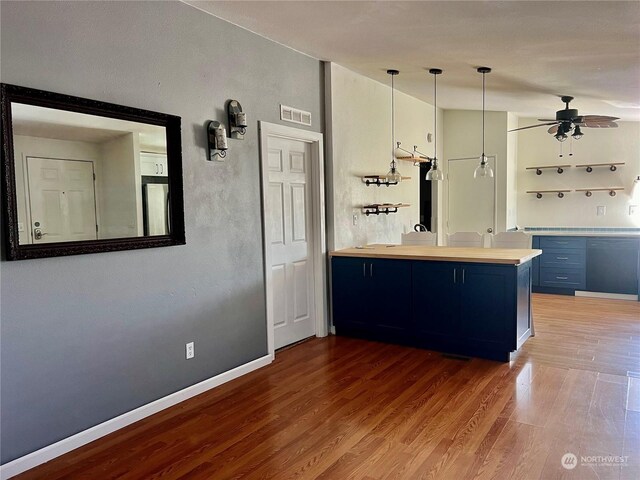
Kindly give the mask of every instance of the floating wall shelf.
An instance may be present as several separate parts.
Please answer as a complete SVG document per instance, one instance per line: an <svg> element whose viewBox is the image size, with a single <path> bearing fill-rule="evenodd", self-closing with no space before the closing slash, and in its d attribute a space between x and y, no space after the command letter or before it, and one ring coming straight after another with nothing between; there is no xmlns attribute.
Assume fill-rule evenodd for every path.
<svg viewBox="0 0 640 480"><path fill-rule="evenodd" d="M585 168L588 173L592 172L594 167L608 167L612 171L616 171L618 166L624 166L626 162L616 162L612 163L608 163L586 164L579 164L575 166L578 168Z"/></svg>
<svg viewBox="0 0 640 480"><path fill-rule="evenodd" d="M526 193L536 194L536 197L539 199L543 197L543 194L555 193L560 198L564 198L565 194L571 192L571 190L536 190L532 191L527 191Z"/></svg>
<svg viewBox="0 0 640 480"><path fill-rule="evenodd" d="M386 185L387 187L391 185L397 185L399 182L389 182L386 175L367 175L361 177L362 181L367 185L365 186L375 185L377 186ZM404 177L403 175L402 180L410 180L412 177Z"/></svg>
<svg viewBox="0 0 640 480"><path fill-rule="evenodd" d="M559 175L563 173L565 168L569 168L572 166L570 165L550 165L548 166L540 166L526 167L526 170L535 170L537 175L541 175L543 169L555 169Z"/></svg>
<svg viewBox="0 0 640 480"><path fill-rule="evenodd" d="M585 192L586 197L591 197L593 192L609 192L609 195L612 197L616 196L616 192L619 191L624 191L624 187L609 187L607 188L598 188L580 189L576 189L577 192Z"/></svg>
<svg viewBox="0 0 640 480"><path fill-rule="evenodd" d="M397 160L408 161L415 163L413 164L425 163L429 163L432 161L428 158L423 156L417 157L412 157L408 156L406 157L396 157Z"/></svg>
<svg viewBox="0 0 640 480"><path fill-rule="evenodd" d="M377 215L384 214L397 213L398 209L404 207L409 207L409 204L393 204L385 203L383 204L374 204L364 205L362 208L363 213L367 216L372 215Z"/></svg>

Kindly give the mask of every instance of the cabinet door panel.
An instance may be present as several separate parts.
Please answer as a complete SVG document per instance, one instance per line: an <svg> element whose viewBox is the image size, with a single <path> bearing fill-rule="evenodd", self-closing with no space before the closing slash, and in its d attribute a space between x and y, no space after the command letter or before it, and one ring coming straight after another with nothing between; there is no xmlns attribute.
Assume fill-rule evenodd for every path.
<svg viewBox="0 0 640 480"><path fill-rule="evenodd" d="M446 262L428 262L418 261L413 263L412 305L416 332L419 336L453 337L457 334L460 309L458 286L454 281L458 280L456 272L456 264Z"/></svg>
<svg viewBox="0 0 640 480"><path fill-rule="evenodd" d="M586 288L590 291L611 293L638 294L638 270L639 266L638 257L639 253L638 240L634 239L589 239L587 255Z"/></svg>
<svg viewBox="0 0 640 480"><path fill-rule="evenodd" d="M508 270L497 267L475 266L462 266L464 272L461 291L461 333L467 342L481 341L495 343L499 343L508 338L509 329L508 320L513 318L513 313L509 312L508 306L514 306L509 293L515 282L515 277L509 282L511 276Z"/></svg>
<svg viewBox="0 0 640 480"><path fill-rule="evenodd" d="M369 260L367 268L371 278L371 288L369 297L363 301L371 303L370 316L370 323L379 330L398 331L405 331L411 322L411 305L409 294L411 287L411 262L404 260Z"/></svg>
<svg viewBox="0 0 640 480"><path fill-rule="evenodd" d="M333 322L336 327L365 327L370 317L368 310L370 278L365 259L341 257L333 257L332 262L332 299L333 307L332 314Z"/></svg>

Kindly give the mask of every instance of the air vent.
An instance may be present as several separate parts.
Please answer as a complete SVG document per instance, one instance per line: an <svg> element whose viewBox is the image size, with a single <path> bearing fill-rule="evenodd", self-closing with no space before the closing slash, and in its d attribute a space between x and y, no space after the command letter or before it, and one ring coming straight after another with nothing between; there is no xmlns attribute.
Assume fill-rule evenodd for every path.
<svg viewBox="0 0 640 480"><path fill-rule="evenodd" d="M309 126L311 126L311 113L309 112L298 109L284 105L280 105L281 113L281 120L298 124Z"/></svg>

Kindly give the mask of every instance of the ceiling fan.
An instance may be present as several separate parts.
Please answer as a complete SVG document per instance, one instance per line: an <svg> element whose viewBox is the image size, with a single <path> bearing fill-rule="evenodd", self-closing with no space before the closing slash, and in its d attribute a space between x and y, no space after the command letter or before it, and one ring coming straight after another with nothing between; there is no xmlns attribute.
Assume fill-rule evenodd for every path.
<svg viewBox="0 0 640 480"><path fill-rule="evenodd" d="M619 119L618 117L591 115L578 116L578 110L569 108L569 103L575 98L570 96L562 96L561 99L565 104L565 109L557 111L555 119L537 119L545 123L509 130L509 132L516 131L544 126L551 126L547 131L559 141L562 142L568 138L567 134L573 130L571 137L578 141L583 135L580 127L595 128L616 128L619 126L614 122Z"/></svg>

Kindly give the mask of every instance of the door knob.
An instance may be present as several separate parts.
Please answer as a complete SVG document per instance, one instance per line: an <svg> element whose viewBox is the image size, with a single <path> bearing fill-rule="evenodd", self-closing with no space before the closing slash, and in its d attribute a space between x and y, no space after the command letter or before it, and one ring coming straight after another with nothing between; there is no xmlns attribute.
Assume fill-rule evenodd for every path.
<svg viewBox="0 0 640 480"><path fill-rule="evenodd" d="M492 228L488 228L487 231L488 233L492 233L493 231L493 229Z"/></svg>
<svg viewBox="0 0 640 480"><path fill-rule="evenodd" d="M41 240L44 234L42 232L40 228L36 228L35 230L34 228L34 239L37 240Z"/></svg>

